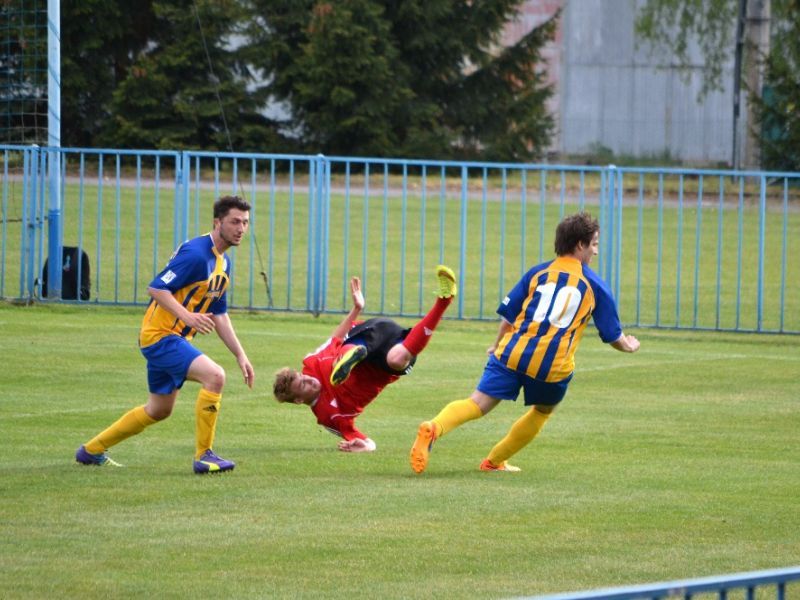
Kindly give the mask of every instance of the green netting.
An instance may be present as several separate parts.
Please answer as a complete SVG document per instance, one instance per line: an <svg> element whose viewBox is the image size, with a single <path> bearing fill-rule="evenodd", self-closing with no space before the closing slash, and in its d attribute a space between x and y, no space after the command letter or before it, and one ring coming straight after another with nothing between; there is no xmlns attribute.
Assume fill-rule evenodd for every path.
<svg viewBox="0 0 800 600"><path fill-rule="evenodd" d="M0 0L0 143L15 144L47 144L48 125L47 70L48 66L47 39L47 0Z"/></svg>

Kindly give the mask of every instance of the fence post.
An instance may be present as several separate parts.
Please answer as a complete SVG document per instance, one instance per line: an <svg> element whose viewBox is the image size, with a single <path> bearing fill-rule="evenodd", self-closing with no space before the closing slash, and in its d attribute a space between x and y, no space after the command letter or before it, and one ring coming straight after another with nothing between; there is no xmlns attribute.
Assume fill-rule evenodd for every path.
<svg viewBox="0 0 800 600"><path fill-rule="evenodd" d="M308 307L316 317L325 310L326 283L328 267L328 215L329 199L329 162L322 154L318 154L310 163L309 184L309 267L307 277L308 291Z"/></svg>
<svg viewBox="0 0 800 600"><path fill-rule="evenodd" d="M757 331L761 332L763 327L763 309L765 254L765 235L766 213L766 177L762 174L760 177L759 219L758 248L757 301Z"/></svg>
<svg viewBox="0 0 800 600"><path fill-rule="evenodd" d="M188 225L190 209L190 195L189 191L190 179L190 170L191 166L189 153L185 151L181 151L176 157L175 161L175 193L173 239L173 248L177 248L179 244L188 239Z"/></svg>
<svg viewBox="0 0 800 600"><path fill-rule="evenodd" d="M315 250L314 236L315 192L316 172L318 165L317 159L313 158L309 160L308 187L308 208L307 239L308 248L306 262L306 309L316 315L314 307L315 303L314 298L314 260Z"/></svg>
<svg viewBox="0 0 800 600"><path fill-rule="evenodd" d="M41 241L39 237L43 226L43 207L40 207L40 198L43 203L43 175L46 166L45 159L46 155L42 152L38 146L34 146L31 151L28 169L29 183L27 189L27 214L23 229L23 237L27 231L27 241L23 246L27 251L24 259L26 263L26 288L28 300L35 298L38 273L43 262L41 258L42 246L39 245L39 258L38 265L36 260L37 252L37 242ZM60 269L61 259L57 256L56 264Z"/></svg>
<svg viewBox="0 0 800 600"><path fill-rule="evenodd" d="M321 271L321 310L327 309L327 292L330 263L329 247L330 235L330 224L331 220L330 216L331 198L331 163L326 157L322 157L323 171L321 177L321 186L319 190L321 205L323 209L323 224L324 224L322 245L323 267Z"/></svg>
<svg viewBox="0 0 800 600"><path fill-rule="evenodd" d="M615 233L614 229L615 225L615 203L617 176L617 167L610 163L604 171L605 186L602 186L600 220L602 244L602 276L609 287L613 290L614 263Z"/></svg>
<svg viewBox="0 0 800 600"><path fill-rule="evenodd" d="M30 174L36 162L34 155L35 150L23 150L23 186L20 237L20 260L19 283L19 291L20 297L25 297L26 291L30 289L28 282L29 268L28 254L34 246L30 240L29 219L29 203L31 200L31 189L35 178Z"/></svg>
<svg viewBox="0 0 800 600"><path fill-rule="evenodd" d="M48 298L60 301L62 294L62 231L61 222L62 214L61 189L59 180L61 172L60 165L60 152L55 148L49 148L47 152L49 181L48 241Z"/></svg>
<svg viewBox="0 0 800 600"><path fill-rule="evenodd" d="M461 173L461 191L460 224L460 232L461 236L460 241L459 271L458 274L460 292L457 297L458 301L458 318L461 319L464 315L464 296L463 289L466 278L466 271L467 267L466 258L466 247L469 242L467 237L468 211L468 170L466 166L462 166Z"/></svg>
<svg viewBox="0 0 800 600"><path fill-rule="evenodd" d="M623 233L623 206L624 184L624 173L617 169L616 172L616 193L613 200L616 204L615 242L614 251L614 296L618 304L620 303L621 283L621 264Z"/></svg>

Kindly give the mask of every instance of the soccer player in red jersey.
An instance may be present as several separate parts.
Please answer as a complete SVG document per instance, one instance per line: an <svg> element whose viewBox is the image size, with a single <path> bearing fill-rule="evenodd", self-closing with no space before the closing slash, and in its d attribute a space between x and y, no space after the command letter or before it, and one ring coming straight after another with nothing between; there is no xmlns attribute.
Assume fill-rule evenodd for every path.
<svg viewBox="0 0 800 600"><path fill-rule="evenodd" d="M557 226L555 240L556 258L531 268L507 295L497 310L501 320L497 338L488 351L489 359L481 379L469 398L450 402L433 420L421 422L410 456L411 467L418 474L426 469L432 444L440 437L466 422L482 417L504 400L515 400L522 389L524 393L524 403L531 408L513 424L506 437L497 443L480 465L481 471L520 471L506 461L535 438L565 394L574 369L574 355L588 321L592 318L602 340L621 352L636 352L641 345L635 337L623 333L614 299L609 288L588 265L598 252L599 223L584 212L564 218Z"/></svg>
<svg viewBox="0 0 800 600"><path fill-rule="evenodd" d="M458 291L452 269L440 265L436 268L439 287L437 300L429 312L412 329L405 329L389 318L375 318L357 324L357 319L365 304L358 277L353 277L350 283L353 307L324 344L305 357L301 372L286 367L277 372L274 384L274 396L280 402L309 405L318 423L342 439L338 445L339 450L346 452L370 452L376 450L376 444L355 426L355 420L386 386L410 371L419 353L425 348L442 316Z"/></svg>

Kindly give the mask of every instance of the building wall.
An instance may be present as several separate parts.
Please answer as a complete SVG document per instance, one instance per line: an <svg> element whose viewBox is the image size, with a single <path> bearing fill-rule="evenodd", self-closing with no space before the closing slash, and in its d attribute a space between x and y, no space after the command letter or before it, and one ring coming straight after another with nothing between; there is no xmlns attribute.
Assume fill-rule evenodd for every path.
<svg viewBox="0 0 800 600"><path fill-rule="evenodd" d="M683 78L669 54L654 55L640 43L638 47L633 25L637 10L644 0L530 0L524 5L519 21L508 28L505 40L508 44L545 20L560 8L562 12L558 34L545 53L550 79L556 90L550 107L559 127L551 148L553 152L569 155L589 154L605 148L616 154L640 157L669 157L683 161L700 163L729 162L732 156L733 95L731 91L733 76L733 56L723 72L724 90L710 93L698 102L698 93L702 86L704 66L700 52L694 52L695 59Z"/></svg>
<svg viewBox="0 0 800 600"><path fill-rule="evenodd" d="M557 11L563 7L565 0L528 0L521 8L519 16L517 20L507 25L503 40L503 45L510 45L515 43L528 32L544 23L555 15ZM560 82L561 76L561 58L563 45L561 19L559 19L554 41L546 45L543 51L543 58L545 62L543 69L546 73L546 81L553 86L554 93L548 103L548 108L551 114L556 115L560 114L561 94ZM559 126L551 150L556 151L560 147L559 140L560 128Z"/></svg>

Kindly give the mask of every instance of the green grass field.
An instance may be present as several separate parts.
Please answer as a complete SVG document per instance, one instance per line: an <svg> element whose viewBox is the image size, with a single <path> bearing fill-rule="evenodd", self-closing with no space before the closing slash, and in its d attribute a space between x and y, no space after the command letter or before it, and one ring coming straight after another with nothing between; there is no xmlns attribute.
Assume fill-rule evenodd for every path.
<svg viewBox="0 0 800 600"><path fill-rule="evenodd" d="M463 317L492 319L498 303L526 269L553 256L554 228L563 215L585 208L603 221L599 174L587 173L583 184L545 172L526 174L524 184L514 172L504 187L494 177L485 182L475 169L467 180L466 203L462 201L462 179L452 172L442 180L433 172L424 180L412 173L406 180L378 172L368 178L334 179L330 197L324 311L337 311L349 308L348 277L359 273L373 299L372 310L394 315L416 315L425 313L429 276L441 261L458 269L462 293L458 303ZM623 321L640 325L725 330L800 331L800 295L791 293L792 282L800 280L800 261L790 260L800 252L800 215L797 189L776 184L768 187L762 224L755 181L706 177L702 186L693 178L670 175L662 181L653 174L628 177L623 204L617 299ZM82 246L91 261L91 302L146 305L148 284L163 267L182 238L175 235L175 184L166 177L156 180L150 172L140 180L115 178L106 164L107 182L89 171L81 184L74 176L64 184L63 215L64 245ZM258 187L243 174L240 182L253 205L251 230L241 247L229 250L233 263L231 305L242 307L308 310L308 271L314 273L321 250L314 242L307 178L267 180L261 172ZM26 213L21 182L13 179L5 191L0 254L0 299L28 298L27 281L38 275L47 251L45 220L32 229L21 218ZM210 208L218 193L232 192L226 173L218 191L206 172L203 182L189 185L188 236L201 235L211 228ZM619 232L603 222L600 254L592 266L605 277L612 255L605 243ZM22 261L23 236L36 230L35 257ZM269 293L259 272L267 273Z"/></svg>
<svg viewBox="0 0 800 600"><path fill-rule="evenodd" d="M419 421L434 415L448 401L468 396L478 380L495 324L445 320L412 374L391 387L359 418L359 426L379 444L370 456L336 452L336 438L317 426L307 407L277 405L271 397L271 374L282 365L293 365L325 339L339 319L298 314L233 314L234 323L256 369L256 388L247 390L230 355L214 336L196 343L229 371L215 449L238 463L233 474L199 477L191 473L196 384L187 383L172 417L114 448L111 456L127 466L122 469L83 467L73 462L75 448L146 397L145 368L136 345L141 309L0 305L0 416L4 445L0 466L0 598L341 598L496 598L696 577L800 564L798 497L800 490L800 362L797 337L639 330L643 350L633 356L614 352L588 331L577 355L577 371L566 400L534 443L514 458L521 474L482 473L477 464L523 410L518 404L504 403L488 416L454 431L436 444L428 471L419 476L411 472L406 459Z"/></svg>

